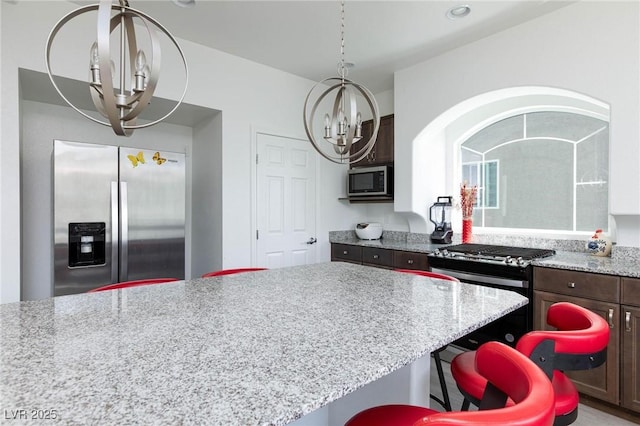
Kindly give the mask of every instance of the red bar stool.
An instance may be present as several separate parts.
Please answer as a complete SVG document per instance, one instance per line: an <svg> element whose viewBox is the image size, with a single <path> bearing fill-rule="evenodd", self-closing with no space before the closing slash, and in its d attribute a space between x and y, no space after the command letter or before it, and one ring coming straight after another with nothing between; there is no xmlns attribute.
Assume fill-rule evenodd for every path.
<svg viewBox="0 0 640 426"><path fill-rule="evenodd" d="M267 270L267 268L239 268L235 269L226 269L215 271L209 272L202 275L202 278L221 276L247 272L259 271L263 270Z"/></svg>
<svg viewBox="0 0 640 426"><path fill-rule="evenodd" d="M552 305L547 312L547 323L558 330L552 331L533 331L522 336L516 345L516 349L533 360L552 381L555 398L555 426L569 425L577 419L579 396L575 386L563 371L592 369L602 365L606 360L606 350L609 340L609 327L607 322L600 316L584 308L568 302L560 302ZM461 410L467 410L471 402L478 407L486 381L474 366L474 352L466 352L455 357L451 364L452 375L465 399ZM506 401L507 406L513 401Z"/></svg>
<svg viewBox="0 0 640 426"><path fill-rule="evenodd" d="M174 278L157 278L155 279L146 279L115 283L90 290L87 292L97 292L125 288L157 284L178 281L178 279Z"/></svg>
<svg viewBox="0 0 640 426"><path fill-rule="evenodd" d="M528 358L514 349L500 342L488 342L480 347L474 354L476 369L485 380L486 385L483 397L483 404L479 411L439 412L428 408L408 405L387 405L371 408L358 413L347 422L345 426L420 426L435 425L547 426L552 425L554 418L554 402L552 385L546 375ZM496 408L509 398L514 401L514 405L504 408Z"/></svg>
<svg viewBox="0 0 640 426"><path fill-rule="evenodd" d="M442 399L431 393L429 397L439 404L447 411L452 411L450 399L444 375L440 353L446 349L448 345L443 346L432 353L434 359L442 394ZM398 272L409 273L427 277L459 282L458 278L442 274L429 271L402 269L394 269Z"/></svg>

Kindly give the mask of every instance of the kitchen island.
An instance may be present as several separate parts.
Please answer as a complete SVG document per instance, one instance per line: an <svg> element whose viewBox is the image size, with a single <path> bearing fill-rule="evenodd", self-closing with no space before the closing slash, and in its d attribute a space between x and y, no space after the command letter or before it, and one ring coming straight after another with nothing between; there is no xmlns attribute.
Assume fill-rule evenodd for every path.
<svg viewBox="0 0 640 426"><path fill-rule="evenodd" d="M515 293L428 278L358 265L335 262L211 278L0 305L0 409L8 425L14 419L30 420L32 416L53 417L62 424L175 424L282 425L294 422L337 424L363 407L386 401L367 397L350 407L353 396L363 391L408 368L410 384L400 379L402 400L428 405L428 361L430 352L527 303L525 298ZM374 394L392 393L388 382Z"/></svg>

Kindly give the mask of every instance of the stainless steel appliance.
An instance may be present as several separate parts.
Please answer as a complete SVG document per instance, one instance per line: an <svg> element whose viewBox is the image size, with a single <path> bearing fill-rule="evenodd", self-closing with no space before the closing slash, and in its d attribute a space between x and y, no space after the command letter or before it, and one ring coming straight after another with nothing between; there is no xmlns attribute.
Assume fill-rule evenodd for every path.
<svg viewBox="0 0 640 426"><path fill-rule="evenodd" d="M54 296L79 293L110 283L147 278L162 277L184 278L185 252L184 236L185 208L185 156L181 153L72 142L55 140L54 148Z"/></svg>
<svg viewBox="0 0 640 426"><path fill-rule="evenodd" d="M494 340L513 346L522 335L532 330L533 324L533 289L531 285L533 270L531 263L533 259L545 257L555 254L553 250L480 244L459 244L438 249L428 255L428 259L431 270L458 278L460 281L478 285L478 290L489 294L496 288L514 291L525 296L529 299L529 304L485 326L454 342L457 346L474 350L483 343Z"/></svg>
<svg viewBox="0 0 640 426"><path fill-rule="evenodd" d="M435 228L430 237L432 243L450 244L453 233L451 222L452 196L438 196L436 202L431 206L429 211L430 221L434 224Z"/></svg>
<svg viewBox="0 0 640 426"><path fill-rule="evenodd" d="M362 197L366 196L370 197L374 196L379 197L391 197L393 194L393 167L389 166L378 166L374 167L365 167L353 168L348 171L348 186L347 191L349 197Z"/></svg>

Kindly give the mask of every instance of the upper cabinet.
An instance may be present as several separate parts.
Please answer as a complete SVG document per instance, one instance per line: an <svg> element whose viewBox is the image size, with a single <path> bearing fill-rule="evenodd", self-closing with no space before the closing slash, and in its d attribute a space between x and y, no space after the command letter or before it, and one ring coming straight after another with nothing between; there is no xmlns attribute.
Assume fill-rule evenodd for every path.
<svg viewBox="0 0 640 426"><path fill-rule="evenodd" d="M358 162L352 164L351 167L375 166L380 165L392 164L394 160L394 114L381 117L377 140L371 152L365 158ZM373 131L373 120L368 120L362 122L362 134L364 142L369 139ZM351 151L352 155L359 148L357 143L356 146L352 146Z"/></svg>

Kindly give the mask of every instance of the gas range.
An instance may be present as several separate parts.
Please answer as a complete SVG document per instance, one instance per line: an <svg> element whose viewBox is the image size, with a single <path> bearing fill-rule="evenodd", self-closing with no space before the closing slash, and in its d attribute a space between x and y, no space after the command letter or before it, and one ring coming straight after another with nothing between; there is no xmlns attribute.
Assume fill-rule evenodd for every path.
<svg viewBox="0 0 640 426"><path fill-rule="evenodd" d="M482 244L459 244L440 248L429 254L428 259L431 268L455 270L485 275L530 281L532 272L531 261L535 259L551 256L555 254L555 250Z"/></svg>
<svg viewBox="0 0 640 426"><path fill-rule="evenodd" d="M509 265L523 268L529 266L531 260L551 256L555 254L555 250L518 247L481 244L458 244L435 250L432 255L436 257L453 258L460 260L466 260Z"/></svg>
<svg viewBox="0 0 640 426"><path fill-rule="evenodd" d="M555 255L555 250L479 244L458 244L441 248L428 255L429 266L432 271L452 276L463 282L476 285L478 290L491 294L494 288L514 291L528 298L528 304L481 328L454 342L458 346L473 350L483 343L492 340L497 340L513 346L521 336L533 329L533 288L531 284L533 277L532 260Z"/></svg>

